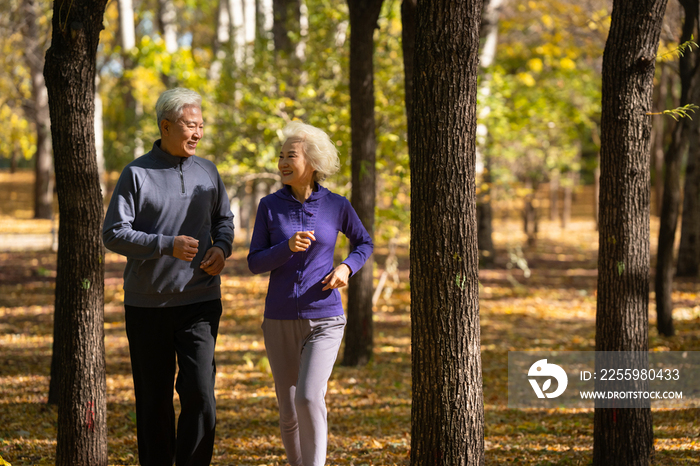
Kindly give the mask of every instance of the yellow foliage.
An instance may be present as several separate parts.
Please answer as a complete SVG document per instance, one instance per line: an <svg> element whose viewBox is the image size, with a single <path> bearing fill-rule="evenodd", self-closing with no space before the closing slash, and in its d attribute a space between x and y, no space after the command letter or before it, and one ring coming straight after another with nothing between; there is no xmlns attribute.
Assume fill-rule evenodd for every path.
<svg viewBox="0 0 700 466"><path fill-rule="evenodd" d="M554 22L553 18L549 15L544 14L541 18L542 23L548 28L550 29L554 26Z"/></svg>
<svg viewBox="0 0 700 466"><path fill-rule="evenodd" d="M560 59L560 67L563 69L568 70L572 70L576 69L576 64L574 61L567 57Z"/></svg>
<svg viewBox="0 0 700 466"><path fill-rule="evenodd" d="M541 59L539 58L533 58L528 61L528 68L534 72L537 73L541 72L543 68L543 63Z"/></svg>
<svg viewBox="0 0 700 466"><path fill-rule="evenodd" d="M529 87L532 87L536 85L536 81L530 73L526 73L524 72L518 74L518 79L525 85Z"/></svg>

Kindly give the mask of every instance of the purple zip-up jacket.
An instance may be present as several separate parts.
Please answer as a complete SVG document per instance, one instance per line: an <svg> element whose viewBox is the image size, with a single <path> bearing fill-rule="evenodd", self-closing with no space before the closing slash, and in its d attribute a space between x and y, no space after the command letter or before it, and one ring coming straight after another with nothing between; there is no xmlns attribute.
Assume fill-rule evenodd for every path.
<svg viewBox="0 0 700 466"><path fill-rule="evenodd" d="M372 240L348 200L317 184L309 198L302 204L293 195L290 187L286 186L262 199L259 205L248 258L249 270L255 274L271 272L264 314L266 318L283 320L312 319L338 316L344 314L338 289L322 291L324 285L320 281L334 269L333 258L338 232L344 233L350 241L352 251L344 261L354 275L359 270L373 251ZM288 241L297 231L314 231L315 240L305 252L291 252Z"/></svg>

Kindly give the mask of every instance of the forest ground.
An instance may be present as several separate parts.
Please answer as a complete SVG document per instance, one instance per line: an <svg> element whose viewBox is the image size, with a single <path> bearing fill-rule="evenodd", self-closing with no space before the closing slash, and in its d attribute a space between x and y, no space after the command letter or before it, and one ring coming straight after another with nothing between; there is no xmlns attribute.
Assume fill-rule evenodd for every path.
<svg viewBox="0 0 700 466"><path fill-rule="evenodd" d="M532 275L527 279L522 269L514 265L517 247L526 244L519 221L495 221L496 268L480 271L481 348L484 385L486 463L490 465L511 464L536 465L586 465L592 461L593 409L519 410L507 408L507 351L542 350L593 351L595 335L597 231L589 218L575 218L565 231L553 222L543 221L536 247L521 250ZM31 185L27 174L12 177L0 172L0 288L0 457L13 465L54 464L57 409L46 404L51 353L56 257L46 238L52 222L31 220ZM410 294L408 282L408 251L405 245L399 248L400 283L388 299L380 298L375 311L375 359L365 368L336 366L328 388L329 426L328 464L357 465L408 465L410 437L411 375L410 352ZM276 402L260 327L268 276L253 276L247 271L245 245L238 244L222 275L224 309L217 347L217 382L218 421L214 465L285 465L284 451L278 434ZM123 312L122 272L125 260L109 252L106 257L105 296L105 339L107 368L109 465L138 465L133 391ZM700 409L696 406L680 410L653 410L656 465L700 464ZM653 292L650 298L650 348L662 351L700 351L700 280L678 279L675 284L674 300L677 335L671 338L660 337L656 331ZM35 238L48 243L29 251L26 246L11 247L10 239ZM386 259L387 247L380 243L376 249L377 279ZM658 219L652 218L652 255L658 230Z"/></svg>

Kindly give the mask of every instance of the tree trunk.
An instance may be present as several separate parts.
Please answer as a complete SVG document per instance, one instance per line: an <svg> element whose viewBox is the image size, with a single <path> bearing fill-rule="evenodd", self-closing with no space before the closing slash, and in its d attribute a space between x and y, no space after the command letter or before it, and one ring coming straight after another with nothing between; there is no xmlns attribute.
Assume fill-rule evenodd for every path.
<svg viewBox="0 0 700 466"><path fill-rule="evenodd" d="M566 229L571 219L572 206L573 194L575 186L576 181L575 180L575 173L571 171L567 173L566 182L563 188L563 202L561 216L561 229Z"/></svg>
<svg viewBox="0 0 700 466"><path fill-rule="evenodd" d="M23 5L26 22L25 40L26 44L26 58L31 75L32 83L32 100L33 108L31 113L35 124L37 138L35 155L34 218L41 219L50 219L53 214L53 194L54 190L53 175L52 150L50 135L50 118L48 104L48 97L43 73L43 61L44 51L39 40L41 36L38 25L38 17L42 14L35 0L25 0Z"/></svg>
<svg viewBox="0 0 700 466"><path fill-rule="evenodd" d="M290 32L294 33L298 33L300 29L300 16L301 0L273 0L273 38L275 51L282 52L288 57L292 56L296 48L296 43L290 38Z"/></svg>
<svg viewBox="0 0 700 466"><path fill-rule="evenodd" d="M689 143L685 176L680 244L678 254L677 275L687 277L698 277L700 273L700 124L695 120L685 121ZM697 76L700 65L700 59L694 54L688 54L689 59L694 63L692 72L694 80L688 101L696 103L700 101L700 87ZM686 12L686 18L690 15L697 19L700 7L698 0L683 0L682 3ZM700 25L696 24L695 38L698 37L697 29Z"/></svg>
<svg viewBox="0 0 700 466"><path fill-rule="evenodd" d="M10 174L14 174L17 170L18 160L20 156L21 150L20 144L18 140L15 140L13 146L10 159Z"/></svg>
<svg viewBox="0 0 700 466"><path fill-rule="evenodd" d="M475 173L476 149L476 106L479 34L482 0L457 2L434 0L419 2L415 56L413 130L410 140L411 195L411 228L410 261L412 341L412 402L411 465L484 465L484 419L480 343Z"/></svg>
<svg viewBox="0 0 700 466"><path fill-rule="evenodd" d="M596 166L594 170L594 215L595 225L596 231L599 231L599 224L600 190L600 152L596 156Z"/></svg>
<svg viewBox="0 0 700 466"><path fill-rule="evenodd" d="M479 183L482 187L478 194L477 201L477 230L480 268L491 268L495 261L495 250L492 237L493 233L492 221L493 215L491 202L492 194L491 158L486 149L486 143L488 139L488 127L482 123L478 125L479 138L477 142L477 176L482 178ZM485 0L483 6L481 22L480 35L484 41L480 56L480 65L483 70L488 70L495 59L498 36L498 23L503 0ZM492 75L488 72L481 77L482 92L485 96L489 94ZM478 119L486 119L490 112L489 106L482 106Z"/></svg>
<svg viewBox="0 0 700 466"><path fill-rule="evenodd" d="M667 75L667 66L660 65L660 72L659 85L657 88L657 96L654 112L659 114L652 116L652 167L654 171L654 179L655 205L656 209L654 213L659 216L661 215L661 202L663 195L663 173L664 141L665 129L664 116L660 113L666 109L667 91L667 86L668 82Z"/></svg>
<svg viewBox="0 0 700 466"><path fill-rule="evenodd" d="M350 16L350 79L351 113L352 181L351 202L360 219L372 238L374 229L376 186L375 160L376 154L375 118L374 109L375 101L373 79L373 58L374 46L373 37L383 0L348 0ZM371 359L373 347L372 299L374 287L373 278L374 257L370 256L364 266L350 279L348 293L347 322L343 365L351 366L364 365Z"/></svg>
<svg viewBox="0 0 700 466"><path fill-rule="evenodd" d="M213 61L208 72L209 79L218 84L223 66L223 60L226 56L226 52L229 48L231 35L231 19L229 11L229 0L219 0L218 5L216 19L216 34L214 42L212 46Z"/></svg>
<svg viewBox="0 0 700 466"><path fill-rule="evenodd" d="M106 0L75 0L68 11L57 2L54 6L52 43L46 55L45 76L48 90L60 217L54 324L54 361L52 379L57 379L58 412L56 462L57 466L98 466L107 464L106 393L103 316L104 286L104 249L101 237L103 210L95 152L94 127L94 105L96 54Z"/></svg>
<svg viewBox="0 0 700 466"><path fill-rule="evenodd" d="M596 334L596 351L648 351L648 319L650 211L649 157L651 126L652 95L655 64L660 32L667 0L614 0L610 28L603 59L602 82L600 213ZM654 447L651 410L647 408L621 409L607 409L595 408L593 465L650 465Z"/></svg>
<svg viewBox="0 0 700 466"><path fill-rule="evenodd" d="M673 275L674 270L673 266L675 234L678 221L680 197L680 184L681 156L685 148L687 140L683 130L684 121L680 119L674 131L673 140L665 154L664 186L661 207L660 225L658 241L657 260L655 280L655 294L657 318L657 328L660 334L670 336L675 334L672 315L673 307L672 301Z"/></svg>
<svg viewBox="0 0 700 466"><path fill-rule="evenodd" d="M549 185L550 201L550 220L554 222L559 216L559 208L558 204L559 198L560 178L560 174L559 170L552 170L551 177Z"/></svg>
<svg viewBox="0 0 700 466"><path fill-rule="evenodd" d="M132 0L119 0L119 23L121 52L124 71L120 80L124 88L123 96L126 115L126 121L130 123L129 133L134 140L133 154L134 160L144 154L143 142L138 135L138 126L143 113L142 105L136 99L133 94L133 84L127 76L134 67L134 62L131 54L136 42L133 4ZM100 110L99 106L101 102L96 101L96 111ZM99 161L99 143L98 145L98 163ZM99 113L99 118L102 118L102 113ZM99 132L95 134L99 138Z"/></svg>
<svg viewBox="0 0 700 466"><path fill-rule="evenodd" d="M685 176L682 218L680 242L678 255L677 276L682 277L698 277L700 273L700 126L693 120L689 134L689 148Z"/></svg>
<svg viewBox="0 0 700 466"><path fill-rule="evenodd" d="M657 312L657 328L660 334L671 336L675 334L672 315L673 308L672 299L674 264L674 245L679 215L681 191L681 172L682 156L688 147L689 126L692 120L684 118L678 121L674 130L672 142L665 154L664 192L661 212L655 285ZM679 66L681 85L681 93L680 106L690 103L690 95L697 94L699 76L697 63L700 63L692 54L685 54L679 58ZM680 43L684 43L692 39L696 33L699 8L698 0L682 0L681 3L686 11Z"/></svg>
<svg viewBox="0 0 700 466"><path fill-rule="evenodd" d="M173 0L158 0L158 24L165 43L167 52L173 54L178 50L177 31L177 12Z"/></svg>
<svg viewBox="0 0 700 466"><path fill-rule="evenodd" d="M95 131L95 139L96 161L101 193L104 198L106 194L105 165L104 152L104 135L103 112L103 104L100 92L100 81L99 74L96 74L95 83L95 96L94 100L95 112Z"/></svg>
<svg viewBox="0 0 700 466"><path fill-rule="evenodd" d="M524 198L523 211L522 213L523 217L523 226L524 232L527 236L527 243L528 247L534 247L537 241L538 225L538 213L535 204L537 186L533 184L531 180L527 180L525 183L525 187L528 192Z"/></svg>
<svg viewBox="0 0 700 466"><path fill-rule="evenodd" d="M407 124L407 137L409 145L412 132L413 87L414 65L414 60L417 20L416 16L417 12L417 0L403 0L401 5L402 27L402 42L404 73L405 95L405 101Z"/></svg>

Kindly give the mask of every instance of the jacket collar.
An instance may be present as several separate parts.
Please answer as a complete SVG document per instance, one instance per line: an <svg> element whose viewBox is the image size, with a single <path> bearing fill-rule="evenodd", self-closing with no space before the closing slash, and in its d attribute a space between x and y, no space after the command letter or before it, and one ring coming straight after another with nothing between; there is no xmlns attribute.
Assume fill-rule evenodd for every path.
<svg viewBox="0 0 700 466"><path fill-rule="evenodd" d="M170 167L174 167L179 166L182 162L183 169L188 167L194 162L193 158L194 156L188 157L184 157L174 156L162 150L160 146L161 141L160 139L154 142L151 152L152 157L160 163Z"/></svg>
<svg viewBox="0 0 700 466"><path fill-rule="evenodd" d="M309 197L305 202L312 202L317 200L331 193L329 190L321 185L319 183L315 182L314 190ZM289 185L284 185L285 186L274 193L279 198L298 203L300 202L295 198Z"/></svg>

